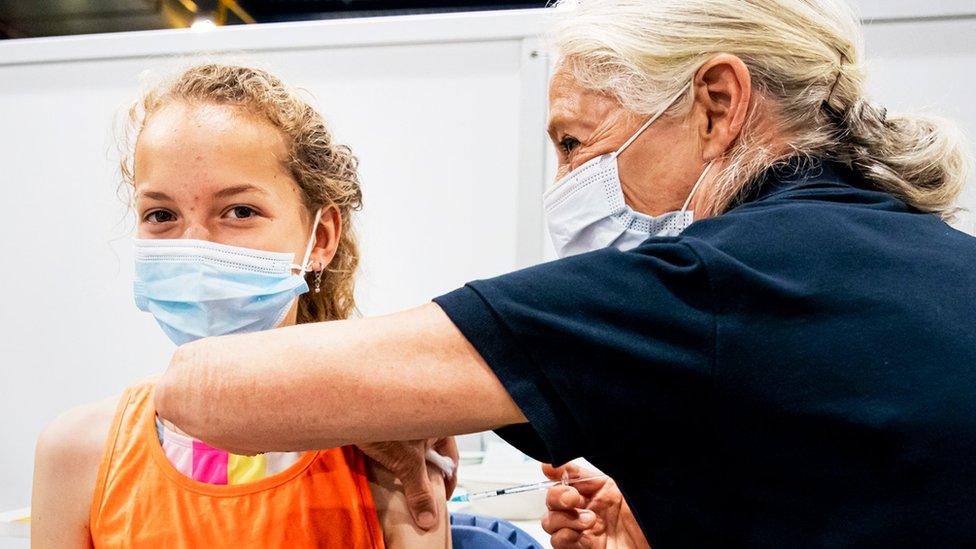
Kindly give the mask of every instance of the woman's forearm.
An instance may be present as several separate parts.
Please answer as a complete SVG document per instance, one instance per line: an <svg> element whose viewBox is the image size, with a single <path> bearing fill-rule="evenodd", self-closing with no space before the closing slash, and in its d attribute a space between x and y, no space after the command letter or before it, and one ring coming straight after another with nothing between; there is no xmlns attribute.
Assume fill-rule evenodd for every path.
<svg viewBox="0 0 976 549"><path fill-rule="evenodd" d="M332 447L353 443L438 437L493 428L526 420L488 366L438 306L430 304L409 311L382 317L302 325L260 333L204 339L179 348L156 389L157 412L189 434L233 452L290 451Z"/></svg>

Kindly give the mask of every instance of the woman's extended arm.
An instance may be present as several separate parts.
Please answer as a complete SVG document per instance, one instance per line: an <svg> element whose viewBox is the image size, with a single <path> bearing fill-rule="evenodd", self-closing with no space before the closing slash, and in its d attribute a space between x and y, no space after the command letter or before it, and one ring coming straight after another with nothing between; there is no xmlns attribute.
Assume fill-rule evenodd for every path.
<svg viewBox="0 0 976 549"><path fill-rule="evenodd" d="M174 355L169 369L156 388L156 411L190 435L233 452L289 451L334 447L352 443L429 438L485 430L522 422L526 419L482 358L435 303L384 317L299 325L260 333L209 338L180 347Z"/></svg>

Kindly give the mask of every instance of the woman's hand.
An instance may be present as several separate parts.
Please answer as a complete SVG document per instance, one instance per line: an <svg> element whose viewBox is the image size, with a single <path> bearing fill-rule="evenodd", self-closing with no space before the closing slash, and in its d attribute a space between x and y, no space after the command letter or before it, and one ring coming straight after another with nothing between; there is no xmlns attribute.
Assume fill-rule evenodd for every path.
<svg viewBox="0 0 976 549"><path fill-rule="evenodd" d="M649 549L649 545L626 501L613 480L609 478L602 478L568 485L558 485L549 489L547 496L547 506L549 510L542 520L542 528L552 536L551 542L554 549ZM543 472L551 479L560 481L566 473L568 479L583 478L599 474L569 464L559 468L543 464Z"/></svg>
<svg viewBox="0 0 976 549"><path fill-rule="evenodd" d="M457 446L453 437L437 439L362 444L358 447L370 458L393 473L401 482L413 518L418 527L427 530L438 524L437 507L429 477L426 462L427 449L432 449L442 455L451 459L455 465L452 475L445 478L446 498L450 498L457 483L457 466L459 456Z"/></svg>

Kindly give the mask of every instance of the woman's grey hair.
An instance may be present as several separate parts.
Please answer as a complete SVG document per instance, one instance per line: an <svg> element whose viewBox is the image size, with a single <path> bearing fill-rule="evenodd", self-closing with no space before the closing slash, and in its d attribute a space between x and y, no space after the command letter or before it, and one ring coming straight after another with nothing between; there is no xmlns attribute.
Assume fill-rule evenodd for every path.
<svg viewBox="0 0 976 549"><path fill-rule="evenodd" d="M937 117L890 113L866 100L860 23L845 0L559 0L550 38L563 64L583 87L612 94L628 109L644 114L653 113L693 78L701 65L717 53L736 54L749 68L755 93L747 120L739 138L725 155L725 166L714 183L701 190L696 209L701 215L715 215L734 207L761 173L795 155L834 160L850 166L875 186L919 209L948 218L955 212L953 204L966 183L971 163L961 131L949 121ZM672 112L689 108L691 94L674 105ZM776 139L762 128L774 123Z"/></svg>

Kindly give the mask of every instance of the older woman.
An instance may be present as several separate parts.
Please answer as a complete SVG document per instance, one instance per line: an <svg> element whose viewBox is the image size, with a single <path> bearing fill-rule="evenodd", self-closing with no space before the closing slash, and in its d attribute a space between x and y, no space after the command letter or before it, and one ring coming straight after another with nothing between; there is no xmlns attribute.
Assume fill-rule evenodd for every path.
<svg viewBox="0 0 976 549"><path fill-rule="evenodd" d="M557 464L582 455L615 478L629 507L611 485L559 491L547 524L557 544L652 544L657 547L976 545L976 329L976 240L944 223L965 180L966 149L949 124L935 119L889 114L865 100L857 21L841 0L589 0L563 15L553 35L561 60L550 86L550 135L560 154L559 180L544 200L551 231L563 259L489 280L475 281L420 308L385 317L299 326L259 334L204 340L179 348L157 394L158 412L195 436L233 450L294 450L366 441L431 437L493 428L534 457ZM275 416L254 412L275 404ZM600 516L571 509L588 505Z"/></svg>

